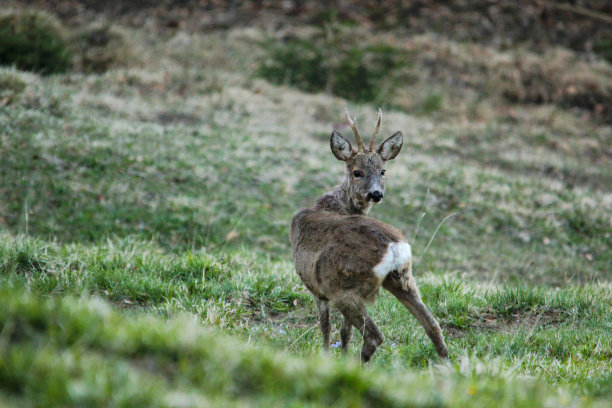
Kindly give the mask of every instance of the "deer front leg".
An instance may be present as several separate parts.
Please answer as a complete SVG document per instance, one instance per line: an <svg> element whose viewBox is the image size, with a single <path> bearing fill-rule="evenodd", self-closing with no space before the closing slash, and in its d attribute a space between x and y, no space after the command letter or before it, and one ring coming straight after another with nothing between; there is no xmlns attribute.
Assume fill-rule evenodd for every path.
<svg viewBox="0 0 612 408"><path fill-rule="evenodd" d="M343 317L343 319L340 333L341 339L341 344L342 344L341 348L342 352L347 350L352 337L353 331L353 325L349 322L347 318Z"/></svg>
<svg viewBox="0 0 612 408"><path fill-rule="evenodd" d="M349 295L333 301L334 306L341 312L348 324L356 327L363 337L364 341L361 351L361 359L365 364L369 361L376 350L384 341L384 337L376 325L369 316L362 300L357 295L353 296Z"/></svg>
<svg viewBox="0 0 612 408"><path fill-rule="evenodd" d="M330 313L329 302L314 298L317 306L319 314L319 321L322 334L323 338L323 346L324 350L328 350L330 342Z"/></svg>
<svg viewBox="0 0 612 408"><path fill-rule="evenodd" d="M413 277L411 275L406 283L402 284L402 279L398 277L396 273L392 273L387 277L383 283L383 287L390 292L410 311L423 327L426 333L433 343L439 357L443 359L448 359L449 353L445 343L441 328L435 318L422 301L417 287Z"/></svg>

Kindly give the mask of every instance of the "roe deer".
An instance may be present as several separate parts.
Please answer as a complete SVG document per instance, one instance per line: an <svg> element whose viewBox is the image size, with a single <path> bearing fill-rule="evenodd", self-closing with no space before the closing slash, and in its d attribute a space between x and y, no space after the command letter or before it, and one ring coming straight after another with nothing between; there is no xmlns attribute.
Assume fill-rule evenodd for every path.
<svg viewBox="0 0 612 408"><path fill-rule="evenodd" d="M336 158L345 162L345 179L334 190L318 198L312 207L298 211L292 220L290 238L296 271L314 298L318 308L324 348L328 350L330 341L329 302L342 313L341 340L342 350L347 350L354 326L365 339L361 351L361 360L367 363L385 338L368 314L364 303L373 302L381 286L393 294L416 318L423 327L441 358L448 358L448 352L440 326L422 301L411 271L411 248L402 233L394 227L366 216L373 203L380 203L384 194L384 162L395 158L400 151L403 141L402 132L397 132L376 147L376 137L380 128L382 113L379 108L377 122L369 147L366 149L354 121L346 110L346 118L356 137L357 151L336 129L332 132L330 142L332 151Z"/></svg>

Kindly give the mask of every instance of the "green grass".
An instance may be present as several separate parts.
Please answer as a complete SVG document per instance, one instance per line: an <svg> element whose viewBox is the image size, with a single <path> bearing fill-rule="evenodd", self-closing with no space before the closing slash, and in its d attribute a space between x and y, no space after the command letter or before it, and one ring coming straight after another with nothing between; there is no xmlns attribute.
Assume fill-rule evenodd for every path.
<svg viewBox="0 0 612 408"><path fill-rule="evenodd" d="M300 359L267 347L247 345L214 329L204 330L196 320L183 318L168 320L141 315L127 316L113 310L102 300L68 297L50 299L30 294L15 286L2 288L0 299L0 324L3 346L0 356L0 376L3 384L2 397L13 406L53 406L66 404L96 406L192 406L205 404L242 405L326 406L331 403L343 406L432 406L460 406L467 403L473 406L526 406L553 404L590 406L594 401L586 395L580 398L517 374L518 367L511 369L499 360L468 358L421 373L403 372L393 368L393 375L380 367L360 368L355 360L329 359L316 353L307 359Z"/></svg>
<svg viewBox="0 0 612 408"><path fill-rule="evenodd" d="M365 135L373 128L375 113L372 107L321 94L309 94L254 78L255 67L266 51L257 47L266 36L260 29L236 29L169 39L144 29L133 29L134 48L146 69L115 69L103 74L34 75L12 68L0 69L0 152L0 399L0 405L17 406L383 406L607 406L612 401L610 367L612 355L612 241L611 131L594 117L553 105L512 105L497 99L492 78L471 84L468 90L424 77L397 87L398 96L414 91L411 103L387 102L403 111L384 109L383 135L401 129L405 136L403 151L387 168L386 200L370 214L403 230L413 246L415 275L425 302L441 323L451 354L451 364L440 365L430 341L411 315L385 292L369 310L387 339L368 367L357 366L360 337L356 335L347 357L334 348L323 356L313 301L293 271L288 240L289 221L298 208L307 206L341 179L344 168L329 152L328 136L332 128L351 134L341 117L347 103ZM472 76L461 63L475 48L424 37L407 44L417 70L434 54L442 72ZM587 74L600 80L609 71L594 63ZM398 47L389 37L374 35L363 47L386 42ZM333 311L332 343L339 340L339 315ZM574 75L582 62L568 65L567 75ZM486 55L498 55L495 49L478 49ZM532 64L548 64L544 56Z"/></svg>
<svg viewBox="0 0 612 408"><path fill-rule="evenodd" d="M215 330L219 336L230 335L256 345L271 347L278 355L310 356L320 351L320 340L312 302L286 261L275 261L258 252L210 253L205 252L168 254L153 243L124 240L92 246L54 244L39 240L3 235L0 241L1 276L0 282L7 292L21 293L25 290L39 300L49 296L103 299L132 316L150 315L160 322L187 313ZM585 396L594 397L609 396L609 363L612 353L610 308L612 299L609 288L597 286L551 290L526 286L487 288L463 282L455 278L430 276L421 280L422 294L446 332L452 360L497 366L501 376L507 369L516 375L535 377ZM383 294L370 311L387 338L372 364L374 370L410 373L436 362L435 351L420 327L403 307L388 294ZM356 355L360 345L356 339L349 353ZM95 328L81 327L84 336ZM333 342L339 337L337 326L333 332ZM331 351L341 360L339 352Z"/></svg>

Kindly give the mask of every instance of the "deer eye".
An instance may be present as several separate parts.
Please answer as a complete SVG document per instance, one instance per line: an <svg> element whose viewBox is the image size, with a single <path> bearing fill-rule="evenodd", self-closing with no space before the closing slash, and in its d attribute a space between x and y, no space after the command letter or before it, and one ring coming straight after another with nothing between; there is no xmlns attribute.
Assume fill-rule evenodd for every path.
<svg viewBox="0 0 612 408"><path fill-rule="evenodd" d="M382 169L380 173L381 175L385 175L386 170L384 169Z"/></svg>
<svg viewBox="0 0 612 408"><path fill-rule="evenodd" d="M356 170L353 173L354 177L357 178L361 178L363 175L360 171Z"/></svg>

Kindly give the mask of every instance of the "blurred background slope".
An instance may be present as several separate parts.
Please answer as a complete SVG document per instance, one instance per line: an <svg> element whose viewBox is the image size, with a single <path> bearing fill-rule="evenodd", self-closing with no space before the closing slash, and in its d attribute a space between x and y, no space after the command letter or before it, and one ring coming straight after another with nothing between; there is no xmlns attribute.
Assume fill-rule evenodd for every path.
<svg viewBox="0 0 612 408"><path fill-rule="evenodd" d="M430 268L494 277L507 273L550 282L561 282L567 274L589 280L609 275L610 253L612 70L609 60L611 27L608 1L572 2L349 2L183 1L154 2L10 1L2 16L0 58L5 67L0 76L3 131L0 225L7 229L67 241L97 241L110 235L152 238L168 248L256 247L282 258L288 257L287 229L292 213L335 184L343 172L329 154L326 140L331 127L346 129L341 113L345 104L355 110L366 133L375 107L383 106L387 133L399 128L407 134L405 152L391 165L389 200L373 214L413 235L418 253L445 215L456 212L431 250ZM515 256L516 251L529 254L529 262ZM481 245L484 236L496 251Z"/></svg>

